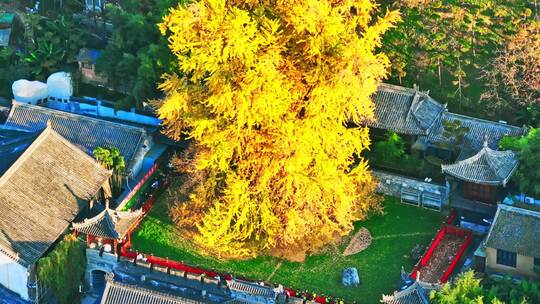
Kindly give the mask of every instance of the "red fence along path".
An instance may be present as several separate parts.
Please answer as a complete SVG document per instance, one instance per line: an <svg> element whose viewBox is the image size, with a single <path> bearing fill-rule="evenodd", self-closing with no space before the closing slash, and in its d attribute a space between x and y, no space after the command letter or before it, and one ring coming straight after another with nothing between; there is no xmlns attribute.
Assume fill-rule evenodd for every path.
<svg viewBox="0 0 540 304"><path fill-rule="evenodd" d="M432 282L428 280L429 283L443 283L447 281L453 272L460 259L472 241L473 236L471 230L460 228L446 224L444 223L442 227L420 261L414 268L411 274L412 279L416 279L418 271L422 274L423 273L430 274L430 276L439 275L438 281ZM453 258L450 263L444 270L444 266L448 263L447 257ZM440 273L442 268L445 272ZM455 245L459 246L456 248L452 247ZM460 244L456 244L459 240ZM435 253L437 256L433 257ZM420 279L422 280L422 275Z"/></svg>

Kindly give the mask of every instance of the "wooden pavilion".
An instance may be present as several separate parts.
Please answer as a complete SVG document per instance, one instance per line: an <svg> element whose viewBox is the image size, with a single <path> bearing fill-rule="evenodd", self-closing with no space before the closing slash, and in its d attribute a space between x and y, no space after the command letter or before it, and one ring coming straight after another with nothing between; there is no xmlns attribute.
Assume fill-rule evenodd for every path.
<svg viewBox="0 0 540 304"><path fill-rule="evenodd" d="M87 219L82 222L73 224L73 230L79 233L85 234L88 248L99 250L100 253L105 252L117 255L120 253L119 248L123 245L130 242L130 234L137 225L141 219L143 214L141 209L134 211L117 211L106 206L104 210L92 218Z"/></svg>
<svg viewBox="0 0 540 304"><path fill-rule="evenodd" d="M486 139L483 146L477 153L470 157L449 165L442 165L442 171L446 176L447 184L450 184L450 203L453 208L467 210L493 216L497 208L497 203L503 199L506 193L505 189L511 177L515 171L518 165L518 159L516 154L512 151L499 151L491 149L488 144Z"/></svg>

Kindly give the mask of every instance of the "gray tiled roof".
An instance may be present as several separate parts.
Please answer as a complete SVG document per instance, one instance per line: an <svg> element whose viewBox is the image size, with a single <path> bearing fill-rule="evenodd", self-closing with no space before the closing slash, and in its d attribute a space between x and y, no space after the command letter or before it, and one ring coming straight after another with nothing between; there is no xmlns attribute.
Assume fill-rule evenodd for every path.
<svg viewBox="0 0 540 304"><path fill-rule="evenodd" d="M444 128L442 122L444 120L451 122L456 121L462 122L460 126L470 128L464 139L464 155L459 159L463 159L474 154L483 147L485 136L488 136L488 146L493 149L497 149L498 144L502 137L506 135L513 136L521 136L524 132L524 128L509 125L502 123L495 122L457 114L448 112L444 112L436 122L428 137L428 141L437 144L441 144L452 145L451 139L448 138L443 135Z"/></svg>
<svg viewBox="0 0 540 304"><path fill-rule="evenodd" d="M111 172L104 169L97 162L54 131L48 126L0 178L0 250L22 265L27 266L37 261L48 249L67 229L70 223L86 206L88 200L92 198L106 182L110 176Z"/></svg>
<svg viewBox="0 0 540 304"><path fill-rule="evenodd" d="M273 298L275 297L275 293L273 289L253 283L242 281L236 280L232 280L227 284L231 291L235 291L244 293L248 294L252 296L259 296Z"/></svg>
<svg viewBox="0 0 540 304"><path fill-rule="evenodd" d="M24 152L31 144L39 134L30 132L18 131L0 128L0 175L2 175Z"/></svg>
<svg viewBox="0 0 540 304"><path fill-rule="evenodd" d="M486 242L486 247L504 250L531 257L540 257L540 212L525 209L501 204L500 203L493 223L488 234Z"/></svg>
<svg viewBox="0 0 540 304"><path fill-rule="evenodd" d="M150 289L128 284L117 282L110 278L109 277L100 304L193 304L206 303L204 302L180 297L161 292L155 291Z"/></svg>
<svg viewBox="0 0 540 304"><path fill-rule="evenodd" d="M122 239L133 225L135 223L139 220L142 214L142 210L140 209L136 211L118 211L107 208L94 217L86 220L80 223L73 223L73 229L81 233L104 238L115 239Z"/></svg>
<svg viewBox="0 0 540 304"><path fill-rule="evenodd" d="M413 89L387 84L380 84L377 91L373 96L373 100L375 107L375 120L368 122L368 126L393 131L401 134L416 135L427 135L438 118L445 109L445 107L434 100L426 93Z"/></svg>
<svg viewBox="0 0 540 304"><path fill-rule="evenodd" d="M146 132L143 128L134 127L94 118L32 105L16 102L14 100L10 113L6 122L6 127L25 130L36 131L43 129L48 121L50 121L54 130L67 139L81 148L90 155L96 147L115 147L119 149L125 160L128 165L144 143Z"/></svg>
<svg viewBox="0 0 540 304"><path fill-rule="evenodd" d="M388 304L430 304L428 299L426 290L417 282L412 284L412 285L401 291L396 292L392 295L388 296L383 294L382 298L381 303Z"/></svg>
<svg viewBox="0 0 540 304"><path fill-rule="evenodd" d="M517 167L518 163L517 155L512 151L495 151L485 145L476 155L449 165L442 165L442 171L444 173L464 181L480 184L489 185L506 185L506 184L514 172Z"/></svg>

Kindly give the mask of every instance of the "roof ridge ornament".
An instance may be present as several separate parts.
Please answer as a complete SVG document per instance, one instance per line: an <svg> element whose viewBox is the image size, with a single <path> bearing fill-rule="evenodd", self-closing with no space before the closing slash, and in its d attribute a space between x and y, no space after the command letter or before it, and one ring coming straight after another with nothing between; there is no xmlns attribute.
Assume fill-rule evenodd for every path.
<svg viewBox="0 0 540 304"><path fill-rule="evenodd" d="M483 139L483 147L486 148L488 147L488 140L489 136L485 133Z"/></svg>

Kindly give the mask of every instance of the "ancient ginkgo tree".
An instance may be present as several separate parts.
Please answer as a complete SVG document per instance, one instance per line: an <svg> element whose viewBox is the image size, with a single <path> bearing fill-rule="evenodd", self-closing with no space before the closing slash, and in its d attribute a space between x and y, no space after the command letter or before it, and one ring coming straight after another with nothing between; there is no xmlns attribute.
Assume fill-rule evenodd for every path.
<svg viewBox="0 0 540 304"><path fill-rule="evenodd" d="M385 77L390 63L385 55L377 52L383 34L399 20L398 12L379 12L373 0L198 0L171 10L160 25L161 32L168 37L169 47L178 60L179 72L165 76L161 87L167 97L159 103L159 114L169 135L178 138L183 132L193 139L192 153L181 161L183 170L191 176L188 200L179 202L172 210L173 219L186 229L185 223L192 223L194 239L207 251L220 257L243 257L266 253L290 258L312 252L350 232L354 222L381 206L372 193L374 184L365 160L358 157L370 144L368 127L360 127L365 120L373 118L373 105L370 98L380 81ZM349 127L351 119L358 127Z"/></svg>

